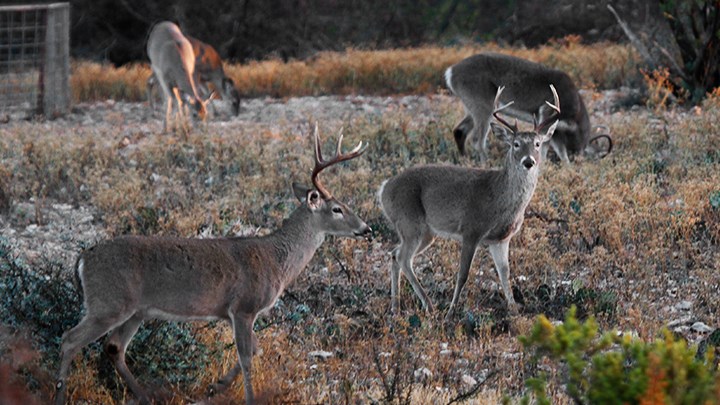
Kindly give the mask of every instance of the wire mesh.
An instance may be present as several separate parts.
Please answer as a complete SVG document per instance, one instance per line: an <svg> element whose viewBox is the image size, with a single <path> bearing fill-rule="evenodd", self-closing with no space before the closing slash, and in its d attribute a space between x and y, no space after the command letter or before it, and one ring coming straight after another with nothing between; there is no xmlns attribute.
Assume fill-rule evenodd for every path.
<svg viewBox="0 0 720 405"><path fill-rule="evenodd" d="M66 109L69 105L68 77L61 77L69 74L69 41L67 37L69 32L69 5L65 4L10 6L0 7L0 116L21 114L52 113ZM58 11L62 14L57 18Z"/></svg>

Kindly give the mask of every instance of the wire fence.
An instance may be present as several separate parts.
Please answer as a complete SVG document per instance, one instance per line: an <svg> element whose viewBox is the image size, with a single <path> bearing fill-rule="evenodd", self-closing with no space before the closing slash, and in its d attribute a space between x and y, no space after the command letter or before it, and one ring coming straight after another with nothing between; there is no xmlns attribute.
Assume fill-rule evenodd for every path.
<svg viewBox="0 0 720 405"><path fill-rule="evenodd" d="M69 39L70 7L68 2L42 5L21 5L0 7L0 118L11 116L31 116L37 114L43 114L51 117L65 113L69 108L70 100L69 77L70 68L69 59Z"/></svg>

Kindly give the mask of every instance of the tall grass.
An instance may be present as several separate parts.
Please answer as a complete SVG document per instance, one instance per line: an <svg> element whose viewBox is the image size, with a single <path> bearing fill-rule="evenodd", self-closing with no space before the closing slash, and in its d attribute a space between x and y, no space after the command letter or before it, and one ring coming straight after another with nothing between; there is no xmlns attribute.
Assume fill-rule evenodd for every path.
<svg viewBox="0 0 720 405"><path fill-rule="evenodd" d="M245 97L269 96L278 97L335 94L369 94L378 95L401 94L429 94L444 86L443 73L447 67L471 55L481 52L502 52L535 61L566 71L581 87L604 88L615 88L632 79L637 68L637 59L632 49L626 45L608 44L581 45L576 39L570 38L563 41L532 49L504 48L493 44L469 47L446 48L431 46L418 48L372 51L349 48L344 52L321 52L307 60L293 60L286 62L275 59L238 64L226 64L226 74L234 80L239 91ZM75 102L109 99L139 101L145 99L145 83L151 72L147 64L135 64L120 68L88 62L75 62L71 80Z"/></svg>

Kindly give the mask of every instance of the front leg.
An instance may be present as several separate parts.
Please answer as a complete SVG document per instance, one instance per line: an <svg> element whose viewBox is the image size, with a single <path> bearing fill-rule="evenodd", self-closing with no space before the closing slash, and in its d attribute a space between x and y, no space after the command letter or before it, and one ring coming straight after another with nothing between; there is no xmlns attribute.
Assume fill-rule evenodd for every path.
<svg viewBox="0 0 720 405"><path fill-rule="evenodd" d="M464 237L462 244L460 269L457 275L456 283L452 301L445 318L446 322L450 319L458 302L461 292L467 280L477 246L479 242L478 238L474 237Z"/></svg>
<svg viewBox="0 0 720 405"><path fill-rule="evenodd" d="M246 403L249 405L254 403L254 397L251 379L252 369L252 358L255 344L254 333L252 329L255 318L255 314L233 314L231 318L233 326L235 340L240 366L243 373L244 381ZM231 376L233 372L238 373L235 366L228 375Z"/></svg>
<svg viewBox="0 0 720 405"><path fill-rule="evenodd" d="M237 361L231 370L218 380L218 382L210 386L207 393L208 396L213 396L220 393L224 392L233 382L242 369L241 363ZM258 351L257 339L256 335L253 330L252 335L252 355L254 356Z"/></svg>
<svg viewBox="0 0 720 405"><path fill-rule="evenodd" d="M493 259L500 281L507 304L509 309L512 314L517 314L518 310L518 307L514 299L509 282L509 262L508 258L509 254L509 238L508 240L489 245L489 249Z"/></svg>

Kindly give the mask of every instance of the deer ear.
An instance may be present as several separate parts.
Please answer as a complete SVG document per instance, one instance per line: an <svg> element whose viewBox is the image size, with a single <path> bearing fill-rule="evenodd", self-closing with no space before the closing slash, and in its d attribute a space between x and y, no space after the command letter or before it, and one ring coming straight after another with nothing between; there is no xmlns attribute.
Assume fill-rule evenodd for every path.
<svg viewBox="0 0 720 405"><path fill-rule="evenodd" d="M493 122L490 124L493 132L495 136L506 143L511 144L512 142L511 136L508 132L504 126L498 125Z"/></svg>
<svg viewBox="0 0 720 405"><path fill-rule="evenodd" d="M324 201L317 190L312 189L307 191L306 198L307 204L311 211L316 211L320 209L324 203Z"/></svg>
<svg viewBox="0 0 720 405"><path fill-rule="evenodd" d="M552 137L558 125L559 121L560 120L556 120L548 129L546 133L543 135L543 139L542 142L546 142L550 140Z"/></svg>
<svg viewBox="0 0 720 405"><path fill-rule="evenodd" d="M308 187L299 183L293 182L292 184L293 192L295 196L300 202L304 202L306 200L308 193L308 192L312 190Z"/></svg>

